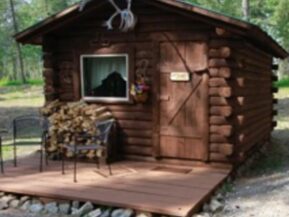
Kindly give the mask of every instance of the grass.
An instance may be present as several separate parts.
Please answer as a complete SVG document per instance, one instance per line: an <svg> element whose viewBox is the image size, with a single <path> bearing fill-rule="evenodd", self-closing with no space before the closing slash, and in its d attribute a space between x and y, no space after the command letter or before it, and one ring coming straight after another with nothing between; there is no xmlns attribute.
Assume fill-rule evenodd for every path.
<svg viewBox="0 0 289 217"><path fill-rule="evenodd" d="M6 78L4 78L0 80L0 87L4 87L19 86L23 86L23 83L21 81L17 80L12 80L12 81ZM39 86L43 85L43 80L31 79L30 80L29 79L25 85L34 86Z"/></svg>
<svg viewBox="0 0 289 217"><path fill-rule="evenodd" d="M279 88L289 87L289 78L285 78L280 80L276 82L275 81L275 86Z"/></svg>
<svg viewBox="0 0 289 217"><path fill-rule="evenodd" d="M3 140L4 148L4 159L11 159L13 156L13 151L11 146L11 122L14 118L22 115L37 114L39 109L44 103L43 90L42 86L39 86L37 82L34 82L35 85L18 85L17 82L15 86L11 83L8 85L0 86L0 129L3 128L10 129L10 133L4 136L4 142ZM35 151L40 146L34 145L26 145L24 146L20 146L17 148L18 154L16 155L21 156L29 154Z"/></svg>

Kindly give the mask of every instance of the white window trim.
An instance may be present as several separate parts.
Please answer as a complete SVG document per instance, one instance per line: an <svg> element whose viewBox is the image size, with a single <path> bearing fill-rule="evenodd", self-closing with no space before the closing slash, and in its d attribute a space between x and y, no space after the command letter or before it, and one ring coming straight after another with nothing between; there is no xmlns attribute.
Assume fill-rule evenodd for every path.
<svg viewBox="0 0 289 217"><path fill-rule="evenodd" d="M121 53L119 54L85 54L80 56L80 68L81 74L81 91L82 99L86 101L93 101L112 102L128 102L130 101L129 92L130 79L129 70L129 55L125 53ZM97 57L104 57L102 58L109 57L125 57L126 59L126 73L127 77L126 88L127 93L126 94L126 98L114 97L91 97L85 96L84 77L84 66L83 62L84 58L88 58L86 57L92 57L90 58Z"/></svg>

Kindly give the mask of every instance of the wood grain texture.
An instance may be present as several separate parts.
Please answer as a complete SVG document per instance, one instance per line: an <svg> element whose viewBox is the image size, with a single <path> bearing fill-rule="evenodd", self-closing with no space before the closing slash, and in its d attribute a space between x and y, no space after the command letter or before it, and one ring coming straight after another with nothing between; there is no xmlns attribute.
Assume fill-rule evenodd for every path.
<svg viewBox="0 0 289 217"><path fill-rule="evenodd" d="M136 209L137 211L150 212L165 215L180 216L178 217L190 216L191 212L195 212L199 209L199 204L207 201L213 190L225 180L230 172L230 169L217 169L195 166L194 168L186 166L173 166L165 164L161 166L169 171L158 171L159 164L131 161L118 162L112 165L112 169L113 175L110 175L106 167L101 164L101 169L95 171L95 165L92 163L78 163L78 183L74 183L72 175L73 171L73 163L67 162L65 175L61 175L61 166L60 162L54 161L50 161L44 172L38 173L38 166L34 163L39 161L39 156L30 157L21 159L21 166L16 168L10 163L5 164L5 175L0 175L0 190L12 193L43 197L59 200L77 200L82 202L89 201L98 205ZM183 173L173 172L180 170L188 171L188 173Z"/></svg>

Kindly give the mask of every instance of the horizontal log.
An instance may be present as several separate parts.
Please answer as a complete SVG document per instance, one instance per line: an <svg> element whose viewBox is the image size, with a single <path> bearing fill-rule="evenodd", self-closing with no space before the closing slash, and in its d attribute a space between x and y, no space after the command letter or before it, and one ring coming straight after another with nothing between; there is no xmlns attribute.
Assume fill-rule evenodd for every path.
<svg viewBox="0 0 289 217"><path fill-rule="evenodd" d="M152 138L152 130L135 129L123 129L125 130L121 130L121 134L124 136L129 137L146 138Z"/></svg>
<svg viewBox="0 0 289 217"><path fill-rule="evenodd" d="M210 120L209 121L211 125L226 125L230 124L230 122L226 117L222 116L210 116Z"/></svg>
<svg viewBox="0 0 289 217"><path fill-rule="evenodd" d="M152 124L151 122L139 121L129 121L119 120L116 122L118 122L121 128L128 129L136 129L151 130L152 128Z"/></svg>
<svg viewBox="0 0 289 217"><path fill-rule="evenodd" d="M272 87L271 91L272 89L272 93L278 93L279 92L279 88L275 87Z"/></svg>
<svg viewBox="0 0 289 217"><path fill-rule="evenodd" d="M227 46L231 48L240 49L242 49L244 45L243 45L241 40L232 39L230 40L223 38L225 39L216 39L210 40L209 45L210 48L218 48L222 47Z"/></svg>
<svg viewBox="0 0 289 217"><path fill-rule="evenodd" d="M222 48L214 49L210 49L209 52L209 57L214 58L226 58L230 57L232 53L230 48L228 47L220 47Z"/></svg>
<svg viewBox="0 0 289 217"><path fill-rule="evenodd" d="M243 52L247 55L249 56L256 57L256 56L261 59L264 59L269 62L272 62L273 58L273 56L267 52L264 51L260 49L253 45L254 44L248 43L247 42L243 45L242 49L241 49L237 51Z"/></svg>
<svg viewBox="0 0 289 217"><path fill-rule="evenodd" d="M239 52L234 52L232 59L233 59L238 62L238 61L242 61L244 67L253 67L260 70L269 71L267 72L271 71L271 62L265 63L261 61L259 60L261 59L249 57L245 54L237 53Z"/></svg>
<svg viewBox="0 0 289 217"><path fill-rule="evenodd" d="M254 88L256 89L248 88L234 88L232 92L232 95L237 96L255 96L267 94L272 93L272 91L270 87L268 88Z"/></svg>
<svg viewBox="0 0 289 217"><path fill-rule="evenodd" d="M151 105L146 105L148 104L144 105L141 104L135 105L136 104L132 105L128 105L122 104L124 105L107 105L108 108L113 112L118 112L116 111L125 112L139 112L148 113L152 113L152 109Z"/></svg>
<svg viewBox="0 0 289 217"><path fill-rule="evenodd" d="M277 121L273 121L272 124L272 128L273 130L276 126L277 127L278 124Z"/></svg>
<svg viewBox="0 0 289 217"><path fill-rule="evenodd" d="M231 139L225 136L217 134L210 134L210 143L230 143L231 141Z"/></svg>
<svg viewBox="0 0 289 217"><path fill-rule="evenodd" d="M120 120L140 120L151 121L152 119L152 113L135 112L126 112L112 111L114 117L115 117Z"/></svg>
<svg viewBox="0 0 289 217"><path fill-rule="evenodd" d="M271 117L273 120L272 111L264 111L266 112L260 111L256 111L255 115L254 116L242 115L238 115L236 119L236 129L237 127L238 131L244 129L245 129L257 122L264 119L265 118Z"/></svg>
<svg viewBox="0 0 289 217"><path fill-rule="evenodd" d="M247 111L239 115L237 115L237 123L241 125L245 124L248 120L253 119L257 116L261 114L261 115L263 114L268 116L272 116L272 111L273 113L272 107L263 107L257 110L253 110Z"/></svg>
<svg viewBox="0 0 289 217"><path fill-rule="evenodd" d="M124 145L124 150L125 154L133 154L145 156L151 156L153 152L152 147L142 147L136 146L126 145L125 147Z"/></svg>
<svg viewBox="0 0 289 217"><path fill-rule="evenodd" d="M232 35L230 31L229 33L229 31L225 29L220 27L216 27L215 31L218 36L226 37L230 37Z"/></svg>
<svg viewBox="0 0 289 217"><path fill-rule="evenodd" d="M257 101L254 103L248 104L243 106L239 106L234 109L234 111L236 114L240 114L245 113L248 111L255 110L257 111L266 107L269 108L273 108L272 99L266 99L258 101Z"/></svg>
<svg viewBox="0 0 289 217"><path fill-rule="evenodd" d="M125 139L124 137L124 141L123 139L125 145L131 145L144 147L142 146L152 146L152 141L151 139L143 138L126 137Z"/></svg>
<svg viewBox="0 0 289 217"><path fill-rule="evenodd" d="M224 136L229 137L232 135L233 131L233 127L230 125L211 125L210 128L210 133L215 134L219 134Z"/></svg>
<svg viewBox="0 0 289 217"><path fill-rule="evenodd" d="M209 95L212 96L220 96L228 98L232 96L232 89L229 87L220 87L222 88L218 87L220 88L209 88Z"/></svg>
<svg viewBox="0 0 289 217"><path fill-rule="evenodd" d="M242 131L238 133L240 133L237 138L237 142L241 144L247 143L248 139L249 138L253 137L251 136L257 133L261 127L262 128L264 126L270 126L271 128L272 119L270 118L264 118L264 119L249 126Z"/></svg>
<svg viewBox="0 0 289 217"><path fill-rule="evenodd" d="M212 106L228 106L233 104L231 99L228 99L224 97L213 96L209 98L209 104Z"/></svg>
<svg viewBox="0 0 289 217"><path fill-rule="evenodd" d="M210 157L209 155L210 161L217 162L227 162L230 160L225 155L217 153L210 153Z"/></svg>
<svg viewBox="0 0 289 217"><path fill-rule="evenodd" d="M209 60L209 67L214 67L212 68L219 67L233 67L233 66L237 68L243 68L243 64L240 62L238 62L231 60L220 58L213 58Z"/></svg>
<svg viewBox="0 0 289 217"><path fill-rule="evenodd" d="M273 81L275 82L278 81L278 76L274 75L271 76L272 80Z"/></svg>
<svg viewBox="0 0 289 217"><path fill-rule="evenodd" d="M211 77L217 77L226 78L230 78L232 76L231 69L226 67L223 67L219 68L209 68L209 73Z"/></svg>
<svg viewBox="0 0 289 217"><path fill-rule="evenodd" d="M224 87L229 86L229 83L226 79L222 78L210 78L209 81L209 86L212 87Z"/></svg>
<svg viewBox="0 0 289 217"><path fill-rule="evenodd" d="M210 144L210 150L211 152L220 153L226 156L228 156L232 155L234 150L234 146L233 144L223 143L214 143Z"/></svg>
<svg viewBox="0 0 289 217"><path fill-rule="evenodd" d="M264 138L269 137L270 137L271 127L271 123L268 124L270 125L264 125L259 128L253 133L250 135L245 136L242 142L239 142L237 141L239 152L246 152L250 149L256 144L259 142L261 142Z"/></svg>
<svg viewBox="0 0 289 217"><path fill-rule="evenodd" d="M279 69L279 65L277 64L273 64L271 68L273 70L278 70Z"/></svg>
<svg viewBox="0 0 289 217"><path fill-rule="evenodd" d="M228 117L232 115L233 111L232 107L228 106L211 106L210 109L210 115L221 116L223 116Z"/></svg>
<svg viewBox="0 0 289 217"><path fill-rule="evenodd" d="M256 83L259 82L263 82L261 81L268 82L272 83L271 77L268 73L268 75L261 74L257 74L256 71L251 71L243 68L243 69L232 68L233 73L232 76L234 78L243 78L249 80L256 81Z"/></svg>

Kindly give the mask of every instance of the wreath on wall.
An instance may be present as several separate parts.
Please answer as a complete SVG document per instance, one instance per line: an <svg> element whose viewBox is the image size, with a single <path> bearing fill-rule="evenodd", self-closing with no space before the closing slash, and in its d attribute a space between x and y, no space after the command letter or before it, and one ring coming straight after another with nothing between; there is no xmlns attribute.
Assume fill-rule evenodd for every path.
<svg viewBox="0 0 289 217"><path fill-rule="evenodd" d="M139 103L143 103L147 102L149 96L149 92L150 88L148 84L146 83L145 78L139 78L141 79L137 79L135 83L131 85L131 90L130 92L133 97L135 102Z"/></svg>
<svg viewBox="0 0 289 217"><path fill-rule="evenodd" d="M145 59L141 59L143 60L140 60L136 71L135 74L136 78L135 82L131 86L130 94L131 94L135 102L140 103L144 103L148 101L150 88L149 84L149 80L147 74L148 69L149 65L149 60Z"/></svg>

